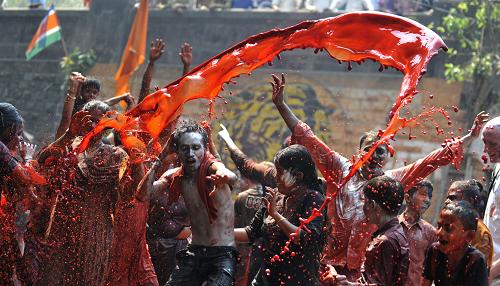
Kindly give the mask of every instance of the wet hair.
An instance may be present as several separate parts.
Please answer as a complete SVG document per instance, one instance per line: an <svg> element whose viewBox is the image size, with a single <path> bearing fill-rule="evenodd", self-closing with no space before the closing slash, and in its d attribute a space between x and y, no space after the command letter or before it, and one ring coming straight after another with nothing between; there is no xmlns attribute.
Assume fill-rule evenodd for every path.
<svg viewBox="0 0 500 286"><path fill-rule="evenodd" d="M462 192L463 198L466 201L477 211L479 212L482 203L481 196L483 189L482 184L478 181L474 179L469 180L456 181L451 184L450 189L458 189Z"/></svg>
<svg viewBox="0 0 500 286"><path fill-rule="evenodd" d="M24 121L22 117L19 113L18 111L12 104L8 103L1 103L0 101L0 134L4 132L6 129L11 127L15 125L19 125L23 124Z"/></svg>
<svg viewBox="0 0 500 286"><path fill-rule="evenodd" d="M385 175L374 178L368 181L363 190L366 198L375 202L389 215L397 215L397 214L401 207L404 199L403 187L399 182Z"/></svg>
<svg viewBox="0 0 500 286"><path fill-rule="evenodd" d="M456 201L445 205L441 211L450 211L452 215L458 218L462 224L465 230L470 230L475 231L477 230L477 226L478 214L468 202L464 201Z"/></svg>
<svg viewBox="0 0 500 286"><path fill-rule="evenodd" d="M205 129L199 124L195 122L191 122L187 121L189 122L182 122L173 132L170 139L170 150L174 152L177 151L179 146L180 140L182 136L183 135L187 133L199 133L202 137L204 146L207 147L208 145L208 135Z"/></svg>
<svg viewBox="0 0 500 286"><path fill-rule="evenodd" d="M89 111L97 110L98 111L102 112L103 114L109 112L111 109L109 105L101 101L95 100L93 100L88 102L83 106L82 110Z"/></svg>
<svg viewBox="0 0 500 286"><path fill-rule="evenodd" d="M414 197L413 196L418 189L423 187L427 189L428 195L431 199L433 190L433 184L428 180L423 180L417 183L407 191L410 197Z"/></svg>
<svg viewBox="0 0 500 286"><path fill-rule="evenodd" d="M101 87L100 81L94 78L86 78L86 79L82 84L81 89L82 91L86 89L93 88L98 90L99 92Z"/></svg>
<svg viewBox="0 0 500 286"><path fill-rule="evenodd" d="M360 137L359 149L360 148L361 149L364 143L367 142L373 143L377 141L379 139L378 132L373 130L366 132Z"/></svg>
<svg viewBox="0 0 500 286"><path fill-rule="evenodd" d="M8 103L0 103L0 140L7 144L9 142L17 135L15 134L19 129L22 125L24 121L16 108L12 104Z"/></svg>
<svg viewBox="0 0 500 286"><path fill-rule="evenodd" d="M284 169L289 171L293 174L295 172L303 172L303 178L301 183L308 188L321 192L322 191L321 184L318 178L316 168L313 160L310 154L304 146L298 145L292 145L288 147L281 150L275 155L274 160L274 164Z"/></svg>

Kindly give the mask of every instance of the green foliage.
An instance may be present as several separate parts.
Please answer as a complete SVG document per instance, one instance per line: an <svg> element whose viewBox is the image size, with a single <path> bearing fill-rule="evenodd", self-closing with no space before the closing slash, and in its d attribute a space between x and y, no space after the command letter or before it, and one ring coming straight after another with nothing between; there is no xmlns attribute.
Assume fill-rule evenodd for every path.
<svg viewBox="0 0 500 286"><path fill-rule="evenodd" d="M450 45L449 54L449 61L445 66L445 77L450 81L471 81L477 76L487 77L498 76L499 48L497 36L499 26L500 6L500 1L484 0L471 0L460 2L450 9L447 15L443 18L441 23L435 28L446 40Z"/></svg>
<svg viewBox="0 0 500 286"><path fill-rule="evenodd" d="M62 58L59 63L61 70L66 78L71 72L79 72L85 75L96 63L96 56L93 50L89 50L88 52L83 52L77 47L67 55L67 56ZM67 81L65 79L63 83L60 87L62 91L66 90Z"/></svg>
<svg viewBox="0 0 500 286"><path fill-rule="evenodd" d="M69 74L69 73L74 71L82 73L85 73L96 64L96 56L93 50L86 52L81 51L77 46L68 56L62 58L59 64L61 69L65 74Z"/></svg>

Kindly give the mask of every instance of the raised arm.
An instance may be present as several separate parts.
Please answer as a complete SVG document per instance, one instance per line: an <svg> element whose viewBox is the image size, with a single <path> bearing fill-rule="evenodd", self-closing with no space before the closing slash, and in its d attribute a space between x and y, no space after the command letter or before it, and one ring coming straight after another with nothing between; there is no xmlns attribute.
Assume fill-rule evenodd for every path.
<svg viewBox="0 0 500 286"><path fill-rule="evenodd" d="M69 77L68 82L68 88L63 108L62 116L58 127L55 135L55 139L61 137L66 131L69 127L76 98L80 92L81 86L85 80L84 76L77 72L72 72Z"/></svg>
<svg viewBox="0 0 500 286"><path fill-rule="evenodd" d="M189 43L184 43L181 48L181 53L180 51L179 55L183 64L183 71L182 75L186 75L189 72L192 61L192 48Z"/></svg>
<svg viewBox="0 0 500 286"><path fill-rule="evenodd" d="M165 46L165 42L161 39L157 39L151 43L150 50L150 55L148 65L143 76L140 93L139 95L138 104L142 102L149 93L150 87L154 66L155 61L161 57L164 52Z"/></svg>
<svg viewBox="0 0 500 286"><path fill-rule="evenodd" d="M126 102L127 106L127 110L131 109L134 105L135 104L135 100L131 94L127 92L127 93L117 96L110 98L104 101L104 103L109 104L107 105L112 106L117 104L122 100Z"/></svg>
<svg viewBox="0 0 500 286"><path fill-rule="evenodd" d="M479 136L483 124L489 120L489 114L483 111L477 115L473 125L468 134L460 138L453 140L449 140L445 142L444 147L435 150L423 158L418 160L415 162L404 167L388 171L389 174L394 178L400 181L403 186L405 191L409 189L415 184L428 176L437 169L452 163L457 167L458 169L463 159L463 147L469 145L473 140Z"/></svg>
<svg viewBox="0 0 500 286"><path fill-rule="evenodd" d="M277 186L276 181L276 169L273 167L266 164L256 162L249 158L239 149L230 136L225 126L221 124L222 129L218 134L226 144L230 152L231 157L237 168L241 173L245 177L258 182L266 186L273 188Z"/></svg>
<svg viewBox="0 0 500 286"><path fill-rule="evenodd" d="M272 76L273 80L271 83L273 89L272 100L291 132L293 132L295 128L300 121L294 114L285 101L284 97L285 77L283 73L281 76L281 81L277 76L273 74Z"/></svg>
<svg viewBox="0 0 500 286"><path fill-rule="evenodd" d="M201 124L205 130L207 134L208 139L208 143L209 151L213 156L220 160L220 156L215 145L213 141L212 134L212 128L209 122L207 121L202 121Z"/></svg>
<svg viewBox="0 0 500 286"><path fill-rule="evenodd" d="M331 182L340 180L345 164L347 160L332 150L312 132L309 126L298 119L293 113L286 103L284 99L285 76L282 73L281 80L276 76L272 75L274 82L270 83L273 87L273 93L272 98L274 103L288 127L292 132L292 142L304 146L310 153L317 167L327 181Z"/></svg>
<svg viewBox="0 0 500 286"><path fill-rule="evenodd" d="M166 158L169 153L169 146L167 143L164 147L159 155L159 157L153 164L149 170L144 176L137 186L136 197L138 200L143 202L148 201L154 196L163 190L167 190L169 184L167 179L173 171L169 170L162 175L159 179L155 181L157 172L161 167L162 161Z"/></svg>

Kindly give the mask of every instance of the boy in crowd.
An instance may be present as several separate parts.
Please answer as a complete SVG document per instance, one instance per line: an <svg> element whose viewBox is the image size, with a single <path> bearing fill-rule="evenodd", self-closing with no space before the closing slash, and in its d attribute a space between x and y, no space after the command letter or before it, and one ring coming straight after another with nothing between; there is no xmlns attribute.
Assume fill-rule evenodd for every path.
<svg viewBox="0 0 500 286"><path fill-rule="evenodd" d="M405 284L406 286L415 285L420 285L421 281L421 275L426 251L436 240L436 229L429 223L422 218L423 213L429 208L433 190L433 186L431 182L427 180L423 180L407 191L404 196L406 203L406 208L403 213L399 216L399 221L408 239L410 251L410 261L408 273L408 277Z"/></svg>
<svg viewBox="0 0 500 286"><path fill-rule="evenodd" d="M358 281L354 282L348 281L346 276L337 274L331 265L323 277L323 281L329 285L346 285L350 286L361 285L385 285L390 286L405 285L410 261L409 256L410 251L407 238L402 226L397 218L397 214L403 202L403 188L401 184L388 176L382 175L369 180L363 190L365 195L363 209L368 223L376 225L378 228L374 234L366 250L366 259L362 276Z"/></svg>
<svg viewBox="0 0 500 286"><path fill-rule="evenodd" d="M434 282L435 286L448 285L469 285L484 286L488 285L488 272L484 255L470 244L475 235L477 224L477 214L467 202L461 201L448 203L441 211L437 230L438 242L428 249L424 263L423 278L422 286L430 286Z"/></svg>
<svg viewBox="0 0 500 286"><path fill-rule="evenodd" d="M453 182L448 191L446 202L447 203L455 201L467 201L473 209L478 213L480 213L481 202L482 184L473 179L471 180L466 180ZM485 256L488 269L491 267L493 256L493 241L491 233L488 228L484 223L482 219L478 218L477 223L477 227L474 238L470 243Z"/></svg>

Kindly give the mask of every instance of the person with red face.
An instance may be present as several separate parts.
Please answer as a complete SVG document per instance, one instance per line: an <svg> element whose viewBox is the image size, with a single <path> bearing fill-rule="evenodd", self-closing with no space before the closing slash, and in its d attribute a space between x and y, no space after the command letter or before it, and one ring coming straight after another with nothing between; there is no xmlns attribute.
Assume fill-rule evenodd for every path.
<svg viewBox="0 0 500 286"><path fill-rule="evenodd" d="M481 206L481 194L483 190L482 184L473 179L472 180L454 181L451 185L448 191L447 197L445 202L446 204L454 201L466 201L473 207L475 211L479 213ZM477 226L475 238L470 243L485 256L488 268L489 269L491 267L493 255L493 241L491 233L484 223L482 219L477 219Z"/></svg>
<svg viewBox="0 0 500 286"><path fill-rule="evenodd" d="M484 144L484 152L487 154L493 170L492 175L492 180L490 184L487 188L489 195L484 216L484 222L490 231L493 237L494 250L493 259L493 264L491 269L490 278L497 278L500 274L500 194L500 116L488 121L482 131L481 137ZM498 281L496 285L500 285L500 281Z"/></svg>
<svg viewBox="0 0 500 286"><path fill-rule="evenodd" d="M360 269L364 259L366 247L375 228L367 223L363 210L363 188L368 180L377 176L386 175L401 182L405 192L415 184L429 175L440 167L453 163L458 167L463 159L463 146L471 143L473 138L478 137L483 123L487 121L489 114L482 112L478 114L470 132L461 138L445 143L443 148L439 148L413 163L400 168L386 171L383 168L389 157L388 145L382 144L378 146L372 156L358 171L341 190L337 191L338 185L349 172L352 164L349 160L331 149L314 134L309 126L297 118L284 100L285 75L282 75L281 79L273 74L273 102L292 133L292 143L300 144L307 148L314 160L316 165L326 180L327 188L327 195L338 193L328 206L328 212L330 231L326 247L323 254L323 263L333 265L338 272L347 276L349 280L356 281L360 274ZM374 143L379 139L375 131L366 132L361 138L359 148L360 154L369 151Z"/></svg>
<svg viewBox="0 0 500 286"><path fill-rule="evenodd" d="M464 201L447 203L442 210L439 217L437 231L438 242L427 250L426 257L424 265L422 286L430 286L433 282L435 286L447 285L467 285L484 286L488 285L488 272L486 262L484 255L470 244L475 235L478 215L468 203Z"/></svg>

